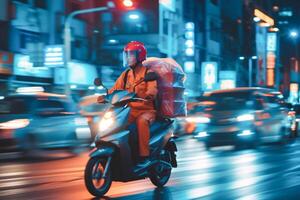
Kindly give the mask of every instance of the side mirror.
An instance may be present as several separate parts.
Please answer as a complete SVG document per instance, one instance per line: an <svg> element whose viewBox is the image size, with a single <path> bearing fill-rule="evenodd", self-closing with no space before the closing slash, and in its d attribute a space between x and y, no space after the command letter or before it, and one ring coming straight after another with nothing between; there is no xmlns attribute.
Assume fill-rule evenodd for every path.
<svg viewBox="0 0 300 200"><path fill-rule="evenodd" d="M102 86L103 84L101 79L99 78L95 78L94 81L94 85L97 86Z"/></svg>
<svg viewBox="0 0 300 200"><path fill-rule="evenodd" d="M95 78L94 81L94 85L97 86L103 86L106 90L106 94L108 94L108 90L103 84L102 80L99 78Z"/></svg>
<svg viewBox="0 0 300 200"><path fill-rule="evenodd" d="M145 82L157 80L158 79L158 75L154 72L150 72L146 74L144 80Z"/></svg>

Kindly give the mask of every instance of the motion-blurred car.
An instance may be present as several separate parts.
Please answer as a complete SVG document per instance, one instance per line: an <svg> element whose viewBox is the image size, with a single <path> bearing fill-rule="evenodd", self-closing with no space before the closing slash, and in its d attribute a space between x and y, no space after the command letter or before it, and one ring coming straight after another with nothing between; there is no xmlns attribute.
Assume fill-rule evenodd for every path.
<svg viewBox="0 0 300 200"><path fill-rule="evenodd" d="M20 150L29 154L29 155L41 149L49 149L66 148L72 151L86 144L91 140L91 136L86 119L79 114L75 104L69 101L62 95L58 95L47 93L16 94L5 97L4 99L0 101L0 151L13 151Z"/></svg>
<svg viewBox="0 0 300 200"><path fill-rule="evenodd" d="M296 104L294 105L293 106L294 113L295 115L296 125L295 129L297 130L296 135L297 137L299 132L300 117L300 104Z"/></svg>
<svg viewBox="0 0 300 200"><path fill-rule="evenodd" d="M285 102L281 102L282 106L286 107L289 111L288 112L289 118L290 116L291 126L291 132L290 137L292 138L296 138L298 135L298 122L295 109L297 109L296 105L294 105L291 103Z"/></svg>
<svg viewBox="0 0 300 200"><path fill-rule="evenodd" d="M205 107L201 102L188 102L187 105L187 116L185 117L177 117L175 121L175 129L174 134L178 136L187 135L194 134L192 133L199 132L202 128L200 124L200 126L192 120L189 119L191 119L195 116L196 116L202 113Z"/></svg>
<svg viewBox="0 0 300 200"><path fill-rule="evenodd" d="M278 92L270 89L258 88L237 88L235 89L214 91L205 95L208 98L200 103L202 111L193 116L189 116L186 120L197 124L197 129L194 136L204 142L207 149L214 146L229 145L233 145L240 146L247 145L255 148L260 142L277 142L286 143L291 133L292 120L288 113L289 113L289 109L283 106L283 96Z"/></svg>

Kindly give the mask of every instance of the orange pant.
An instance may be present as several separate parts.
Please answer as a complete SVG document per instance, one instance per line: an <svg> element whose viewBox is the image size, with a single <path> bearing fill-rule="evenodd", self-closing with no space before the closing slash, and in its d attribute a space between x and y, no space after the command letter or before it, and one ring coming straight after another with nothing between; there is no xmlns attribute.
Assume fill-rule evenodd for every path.
<svg viewBox="0 0 300 200"><path fill-rule="evenodd" d="M150 128L149 128L152 122L154 122L156 114L156 111L154 110L140 110L132 109L129 117L128 122L131 123L136 122L138 135L139 149L139 155L142 156L149 156L150 154L149 142L150 136Z"/></svg>

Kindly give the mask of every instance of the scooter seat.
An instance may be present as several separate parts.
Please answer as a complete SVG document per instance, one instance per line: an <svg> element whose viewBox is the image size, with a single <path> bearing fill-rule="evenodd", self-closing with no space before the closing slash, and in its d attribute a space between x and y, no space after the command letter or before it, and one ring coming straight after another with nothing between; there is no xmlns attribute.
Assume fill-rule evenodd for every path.
<svg viewBox="0 0 300 200"><path fill-rule="evenodd" d="M151 137L155 136L159 131L160 130L165 128L170 125L173 121L163 120L159 120L161 121L155 121L152 125L151 123L150 130ZM137 128L136 123L133 123L128 126L128 130L132 133L137 133Z"/></svg>

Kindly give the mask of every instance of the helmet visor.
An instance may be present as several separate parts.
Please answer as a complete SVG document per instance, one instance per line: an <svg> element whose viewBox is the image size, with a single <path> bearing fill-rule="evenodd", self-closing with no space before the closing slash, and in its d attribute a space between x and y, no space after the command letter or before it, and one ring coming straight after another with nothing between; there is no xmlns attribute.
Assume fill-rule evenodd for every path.
<svg viewBox="0 0 300 200"><path fill-rule="evenodd" d="M137 51L123 51L123 66L126 67L130 67L134 66L137 62Z"/></svg>

